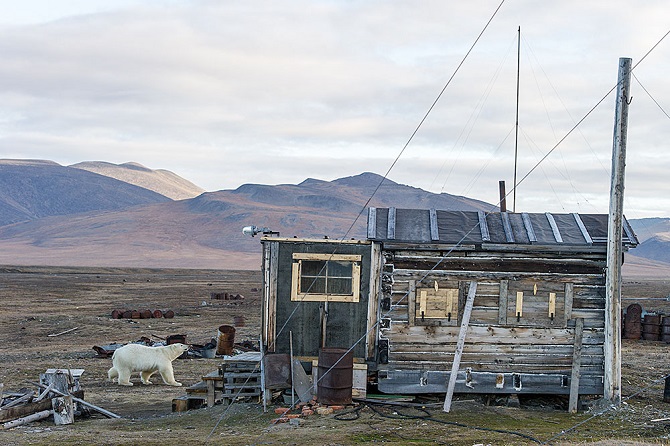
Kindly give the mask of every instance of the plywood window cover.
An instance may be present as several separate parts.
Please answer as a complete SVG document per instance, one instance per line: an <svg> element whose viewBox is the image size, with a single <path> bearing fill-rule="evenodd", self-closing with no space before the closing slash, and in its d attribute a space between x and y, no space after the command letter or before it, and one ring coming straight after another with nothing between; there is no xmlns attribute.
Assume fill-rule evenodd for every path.
<svg viewBox="0 0 670 446"><path fill-rule="evenodd" d="M326 302L359 302L360 298L360 264L362 255L344 254L299 253L293 253L292 257L294 261L292 265L292 274L291 301ZM351 285L352 293L346 295L338 294L316 293L303 293L300 288L301 276L301 265L303 260L312 261L352 262L352 283Z"/></svg>
<svg viewBox="0 0 670 446"><path fill-rule="evenodd" d="M416 288L416 298L417 304L415 316L417 322L421 320L423 315L423 319L448 319L449 313L451 313L451 321L457 320L458 314L458 310L459 288L441 288L436 291L434 288Z"/></svg>

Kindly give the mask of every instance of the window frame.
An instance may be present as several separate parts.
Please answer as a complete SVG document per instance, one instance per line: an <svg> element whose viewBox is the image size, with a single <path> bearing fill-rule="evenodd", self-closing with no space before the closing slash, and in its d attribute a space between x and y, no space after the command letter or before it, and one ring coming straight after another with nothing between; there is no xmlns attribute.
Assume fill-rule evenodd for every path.
<svg viewBox="0 0 670 446"><path fill-rule="evenodd" d="M326 302L347 302L356 303L360 301L360 295L361 265L362 255L346 254L298 253L293 253L292 258L291 301ZM351 279L351 294L307 293L301 291L302 265L302 261L317 261L348 262L352 264Z"/></svg>

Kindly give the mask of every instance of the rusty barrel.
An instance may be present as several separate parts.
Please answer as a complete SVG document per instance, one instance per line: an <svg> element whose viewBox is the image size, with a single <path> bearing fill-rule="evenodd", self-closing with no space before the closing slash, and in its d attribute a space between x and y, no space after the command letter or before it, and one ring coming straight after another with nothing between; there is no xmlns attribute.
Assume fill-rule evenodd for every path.
<svg viewBox="0 0 670 446"><path fill-rule="evenodd" d="M318 368L317 398L319 403L330 405L344 405L352 403L353 371L353 353L345 349L337 348L323 348L319 350Z"/></svg>
<svg viewBox="0 0 670 446"><path fill-rule="evenodd" d="M662 320L660 337L661 341L668 343L670 343L670 316L663 316Z"/></svg>
<svg viewBox="0 0 670 446"><path fill-rule="evenodd" d="M642 308L640 304L635 303L627 306L624 322L624 338L629 339L639 340L642 335L641 328L642 330L641 320Z"/></svg>
<svg viewBox="0 0 670 446"><path fill-rule="evenodd" d="M648 340L652 340L656 341L660 339L660 328L661 316L656 314L646 314L643 321L642 326L642 335L643 339Z"/></svg>
<svg viewBox="0 0 670 446"><path fill-rule="evenodd" d="M218 328L217 351L217 355L231 355L233 352L235 332L235 328L231 326L227 325L222 325Z"/></svg>
<svg viewBox="0 0 670 446"><path fill-rule="evenodd" d="M234 320L234 326L237 327L244 327L245 325L245 317L243 316L235 316L233 320Z"/></svg>

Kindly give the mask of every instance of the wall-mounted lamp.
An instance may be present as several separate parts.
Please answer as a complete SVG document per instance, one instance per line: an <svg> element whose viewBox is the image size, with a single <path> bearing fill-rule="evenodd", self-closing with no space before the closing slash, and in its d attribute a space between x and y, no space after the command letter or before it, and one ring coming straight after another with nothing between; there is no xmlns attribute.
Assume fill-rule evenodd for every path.
<svg viewBox="0 0 670 446"><path fill-rule="evenodd" d="M247 226L242 229L242 233L249 236L253 237L258 234L261 233L265 235L279 235L279 232L277 232L273 231L266 227L259 227L252 225L251 226Z"/></svg>

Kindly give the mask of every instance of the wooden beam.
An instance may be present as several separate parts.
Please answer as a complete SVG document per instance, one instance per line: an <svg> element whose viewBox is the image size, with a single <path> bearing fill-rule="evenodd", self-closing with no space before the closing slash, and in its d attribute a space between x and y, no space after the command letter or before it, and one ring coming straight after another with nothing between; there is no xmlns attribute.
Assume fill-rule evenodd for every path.
<svg viewBox="0 0 670 446"><path fill-rule="evenodd" d="M415 325L416 307L416 280L409 280L408 285L408 321L411 327Z"/></svg>
<svg viewBox="0 0 670 446"><path fill-rule="evenodd" d="M376 238L376 208L371 206L368 210L368 216L367 237L368 239L372 239Z"/></svg>
<svg viewBox="0 0 670 446"><path fill-rule="evenodd" d="M486 218L486 214L482 211L478 211L478 217L482 241L488 242L491 240L488 226Z"/></svg>
<svg viewBox="0 0 670 446"><path fill-rule="evenodd" d="M502 325L507 324L508 298L508 280L501 280L500 283L499 304L498 315L498 323Z"/></svg>
<svg viewBox="0 0 670 446"><path fill-rule="evenodd" d="M568 321L572 318L572 312L574 293L574 283L565 283L564 302L564 326L567 326Z"/></svg>
<svg viewBox="0 0 670 446"><path fill-rule="evenodd" d="M522 213L522 220L528 236L530 244L531 243L535 243L537 242L537 238L533 228L533 226L528 213Z"/></svg>
<svg viewBox="0 0 670 446"><path fill-rule="evenodd" d="M463 313L459 335L454 359L448 385L443 408L444 412L450 412L451 404L457 377L460 365L460 361L463 351L471 313L477 288L477 281L470 281L466 303Z"/></svg>
<svg viewBox="0 0 670 446"><path fill-rule="evenodd" d="M436 210L431 208L429 211L430 230L431 236L431 240L434 241L439 241L439 231L437 217Z"/></svg>
<svg viewBox="0 0 670 446"><path fill-rule="evenodd" d="M593 244L593 241L587 229L578 213L572 213L573 216L585 240L589 245Z"/></svg>
<svg viewBox="0 0 670 446"><path fill-rule="evenodd" d="M381 245L378 243L372 243L370 253L371 258L370 265L369 290L368 298L366 342L366 354L368 358L374 358L376 349L376 344L375 340L379 331L378 322L379 297L381 278L380 274L382 269Z"/></svg>
<svg viewBox="0 0 670 446"><path fill-rule="evenodd" d="M391 240L395 239L396 237L395 231L396 227L396 208L391 206L388 210L387 229L387 238Z"/></svg>
<svg viewBox="0 0 670 446"><path fill-rule="evenodd" d="M579 387L581 372L581 361L583 338L583 334L584 322L583 318L577 318L576 321L575 330L574 351L573 355L571 379L569 403L569 413L576 413L578 409Z"/></svg>
<svg viewBox="0 0 670 446"><path fill-rule="evenodd" d="M502 212L500 213L501 217L504 231L507 243L514 243L515 241L514 235L513 232L509 218L509 214L506 212Z"/></svg>
<svg viewBox="0 0 670 446"><path fill-rule="evenodd" d="M545 215L549 223L552 230L552 232L557 243L563 243L563 240L561 235L557 224L552 214L547 212Z"/></svg>

